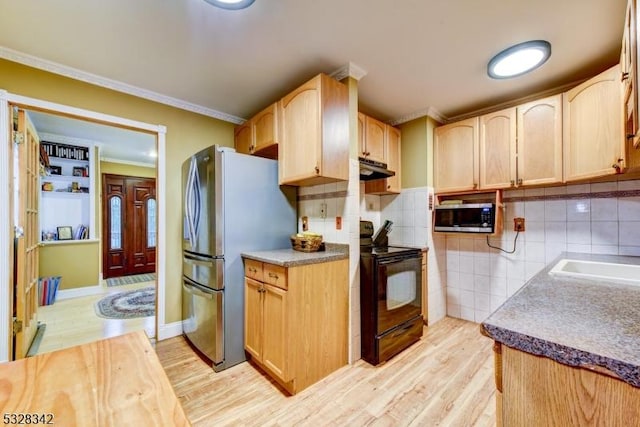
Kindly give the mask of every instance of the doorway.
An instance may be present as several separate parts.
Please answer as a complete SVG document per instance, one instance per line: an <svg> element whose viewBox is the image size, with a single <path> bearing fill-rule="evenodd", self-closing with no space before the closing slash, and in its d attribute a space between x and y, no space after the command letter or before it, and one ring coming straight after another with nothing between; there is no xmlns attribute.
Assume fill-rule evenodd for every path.
<svg viewBox="0 0 640 427"><path fill-rule="evenodd" d="M108 174L102 174L102 193L103 243L102 247L103 265L103 275L105 279L116 277L156 272L156 179Z"/></svg>
<svg viewBox="0 0 640 427"><path fill-rule="evenodd" d="M13 215L11 204L12 195L10 190L13 179L10 166L12 162L14 145L12 130L8 121L10 104L29 111L45 112L54 116L69 118L93 124L99 124L121 129L144 133L152 136L157 143L157 157L158 167L160 171L164 170L165 136L166 130L163 126L153 125L40 100L20 96L0 91L0 142L3 146L0 150L0 185L4 190L0 191L0 220L6 221L7 229L21 229L20 219ZM0 258L6 261L0 262L3 271L9 273L10 281L0 280L0 293L5 301L11 301L13 294L12 279L16 272L11 268L14 242L8 239L0 243ZM11 336L13 323L9 307L3 305L0 310L0 361L10 360L13 350ZM156 331L164 325L164 296L165 272L160 268L157 277L157 310L154 321ZM157 230L164 230L164 218L166 210L164 200L160 199L157 203ZM159 255L164 253L164 240L163 233L157 233L157 251ZM159 173L158 185L165 187L163 174Z"/></svg>

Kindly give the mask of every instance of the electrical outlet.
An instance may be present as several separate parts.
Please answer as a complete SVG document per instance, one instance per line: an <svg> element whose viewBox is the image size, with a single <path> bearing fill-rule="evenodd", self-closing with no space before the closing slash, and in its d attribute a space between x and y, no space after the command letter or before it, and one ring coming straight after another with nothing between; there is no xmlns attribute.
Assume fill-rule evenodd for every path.
<svg viewBox="0 0 640 427"><path fill-rule="evenodd" d="M307 216L303 216L302 219L302 231L308 231L308 218Z"/></svg>
<svg viewBox="0 0 640 427"><path fill-rule="evenodd" d="M340 216L336 216L335 220L336 222L336 230L341 230L342 228L342 220Z"/></svg>
<svg viewBox="0 0 640 427"><path fill-rule="evenodd" d="M321 203L320 208L320 218L324 218L323 219L327 217L327 204L325 203Z"/></svg>
<svg viewBox="0 0 640 427"><path fill-rule="evenodd" d="M519 217L515 218L514 219L514 231L524 232L525 230L525 218Z"/></svg>

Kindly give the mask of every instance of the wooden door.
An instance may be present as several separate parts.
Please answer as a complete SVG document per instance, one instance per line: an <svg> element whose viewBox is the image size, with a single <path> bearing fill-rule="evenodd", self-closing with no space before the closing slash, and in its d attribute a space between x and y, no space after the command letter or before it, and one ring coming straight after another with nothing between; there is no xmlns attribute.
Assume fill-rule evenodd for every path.
<svg viewBox="0 0 640 427"><path fill-rule="evenodd" d="M434 184L436 192L442 193L474 190L478 189L478 117L471 118L435 128L434 149Z"/></svg>
<svg viewBox="0 0 640 427"><path fill-rule="evenodd" d="M517 185L537 185L557 183L561 183L563 178L562 153L562 99L560 94L525 104L517 107L517 152Z"/></svg>
<svg viewBox="0 0 640 427"><path fill-rule="evenodd" d="M249 278L245 278L245 311L244 334L244 348L252 357L261 362L262 358L263 334L263 317L262 284L255 280Z"/></svg>
<svg viewBox="0 0 640 427"><path fill-rule="evenodd" d="M501 189L516 185L516 108L508 109L484 115L480 117L479 165L480 189Z"/></svg>
<svg viewBox="0 0 640 427"><path fill-rule="evenodd" d="M103 274L104 278L155 272L157 219L155 179L103 174Z"/></svg>
<svg viewBox="0 0 640 427"><path fill-rule="evenodd" d="M287 295L287 291L271 285L265 284L263 295L264 299L263 316L263 350L262 358L264 365L268 368L283 381L289 381L291 374L287 363L289 335L286 332L287 323L286 318L287 308L286 303Z"/></svg>
<svg viewBox="0 0 640 427"><path fill-rule="evenodd" d="M365 136L364 138L365 152L361 154L367 159L385 163L388 161L385 154L385 124L368 116L365 116Z"/></svg>
<svg viewBox="0 0 640 427"><path fill-rule="evenodd" d="M15 257L14 262L13 315L15 319L14 326L13 355L14 359L20 359L25 357L37 330L38 285L39 255L39 225L38 212L39 190L39 161L40 153L38 136L25 111L14 107L12 111L12 122L14 126L14 153L17 158L17 168L14 172L17 176L14 186L14 205L17 209L17 219L14 246Z"/></svg>
<svg viewBox="0 0 640 427"><path fill-rule="evenodd" d="M620 173L624 170L626 151L623 129L622 108L620 81L620 67L617 65L565 93L563 99L563 135L565 180L569 182Z"/></svg>
<svg viewBox="0 0 640 427"><path fill-rule="evenodd" d="M321 81L319 75L283 98L281 104L282 131L279 164L280 184L295 183L296 181L321 175L321 161L322 141L320 104L321 100Z"/></svg>

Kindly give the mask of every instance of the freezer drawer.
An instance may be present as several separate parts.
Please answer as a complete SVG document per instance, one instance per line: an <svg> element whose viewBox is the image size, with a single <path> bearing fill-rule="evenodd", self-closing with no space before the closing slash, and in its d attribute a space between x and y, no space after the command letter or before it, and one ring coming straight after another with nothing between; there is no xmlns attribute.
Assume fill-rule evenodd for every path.
<svg viewBox="0 0 640 427"><path fill-rule="evenodd" d="M223 273L224 269L224 260L221 258L213 258L197 254L187 251L183 251L183 275L197 284L201 284L209 288L221 291L224 287Z"/></svg>
<svg viewBox="0 0 640 427"><path fill-rule="evenodd" d="M223 333L224 315L224 292L205 288L183 276L182 293L183 307L182 311L183 317L183 330L188 340L216 365L222 363L224 358L224 337Z"/></svg>

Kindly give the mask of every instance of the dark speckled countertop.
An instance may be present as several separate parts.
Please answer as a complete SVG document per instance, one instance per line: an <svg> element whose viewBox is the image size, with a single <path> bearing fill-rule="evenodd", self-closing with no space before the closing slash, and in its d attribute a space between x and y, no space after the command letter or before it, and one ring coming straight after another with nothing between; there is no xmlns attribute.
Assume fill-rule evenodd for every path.
<svg viewBox="0 0 640 427"><path fill-rule="evenodd" d="M547 357L564 364L591 369L613 375L636 387L640 387L640 286L603 280L581 279L548 274L558 261L563 258L615 263L640 265L640 257L570 253L564 253L529 281L481 324L482 332L495 340L513 348L533 354Z"/></svg>
<svg viewBox="0 0 640 427"><path fill-rule="evenodd" d="M248 252L243 252L241 257L262 262L288 267L310 264L327 262L349 258L349 250L347 244L339 244L325 243L326 251L310 252L302 252L291 249L283 249Z"/></svg>

